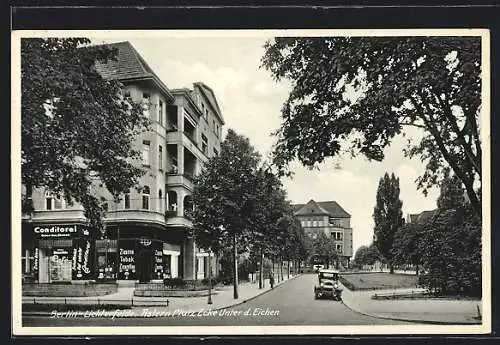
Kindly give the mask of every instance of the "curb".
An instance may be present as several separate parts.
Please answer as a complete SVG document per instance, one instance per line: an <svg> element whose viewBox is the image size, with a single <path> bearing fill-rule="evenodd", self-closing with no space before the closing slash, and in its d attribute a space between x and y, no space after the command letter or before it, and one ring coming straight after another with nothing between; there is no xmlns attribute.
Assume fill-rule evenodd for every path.
<svg viewBox="0 0 500 345"><path fill-rule="evenodd" d="M211 309L216 311L219 310L240 305L252 300L273 290L279 286L283 285L283 284L296 278L302 275L301 273L290 278L285 281L282 281L274 286L274 288L261 291L261 292L245 300L237 302L234 304L229 305L224 307L219 307L215 309Z"/></svg>
<svg viewBox="0 0 500 345"><path fill-rule="evenodd" d="M458 322L444 321L436 321L430 320L414 319L399 317L394 317L382 315L374 313L366 313L368 312L358 310L347 303L342 298L342 303L350 310L359 314L376 318L397 321L403 321L415 323L431 324L438 325L480 325L483 323L475 323L459 321Z"/></svg>
<svg viewBox="0 0 500 345"><path fill-rule="evenodd" d="M243 304L254 299L271 291L287 282L292 280L303 275L300 273L284 281L282 281L275 285L273 289L268 289L264 290L257 294L253 296L241 301L237 301L236 303L222 306L210 310L216 311L233 307ZM51 316L52 314L51 312L39 311L30 311L21 313L24 316ZM116 316L116 318L143 318L145 317L135 316ZM154 306L149 306L152 307Z"/></svg>

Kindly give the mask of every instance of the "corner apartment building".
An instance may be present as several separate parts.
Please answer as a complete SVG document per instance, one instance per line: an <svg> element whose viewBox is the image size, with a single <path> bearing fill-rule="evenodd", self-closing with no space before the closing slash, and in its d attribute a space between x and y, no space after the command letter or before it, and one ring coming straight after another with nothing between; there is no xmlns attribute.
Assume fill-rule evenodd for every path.
<svg viewBox="0 0 500 345"><path fill-rule="evenodd" d="M149 117L152 123L149 131L142 133L135 138L135 147L142 151L142 161L138 162L146 172L139 181L140 189L131 189L117 204L105 189L97 187L97 192L105 201L104 235L88 228L81 205L66 206L63 198L44 190L34 190L32 196L34 211L31 215L23 215L23 265L24 273L31 276L33 280L42 283L61 281L133 281L146 282L171 277L181 277L185 279L201 279L208 275L208 254L198 249L192 238L187 235L191 226L193 177L200 172L205 162L211 157L219 153L224 120L213 91L202 82L193 83L193 89L169 89L128 41L109 45L118 49L118 60L96 66L103 78L118 79L123 85L123 92L130 95L133 100L145 104L145 116Z"/></svg>
<svg viewBox="0 0 500 345"><path fill-rule="evenodd" d="M350 258L353 256L353 231L350 224L351 215L344 210L336 201L329 201L317 202L311 199L307 204L293 204L295 217L299 220L306 234L312 238L314 238L321 232L334 239L335 248L340 258L339 263L345 267L348 267Z"/></svg>

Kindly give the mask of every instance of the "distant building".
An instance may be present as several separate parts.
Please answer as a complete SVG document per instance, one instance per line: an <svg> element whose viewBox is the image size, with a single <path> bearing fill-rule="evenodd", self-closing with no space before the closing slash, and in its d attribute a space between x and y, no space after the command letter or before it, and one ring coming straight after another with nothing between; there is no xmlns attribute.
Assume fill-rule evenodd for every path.
<svg viewBox="0 0 500 345"><path fill-rule="evenodd" d="M348 266L350 259L353 255L353 231L350 224L351 215L347 212L335 201L328 201L318 202L311 200L306 204L293 204L295 217L299 220L307 235L313 238L320 232L324 232L327 236L331 236L334 240L335 246L340 258L340 264L346 267Z"/></svg>
<svg viewBox="0 0 500 345"><path fill-rule="evenodd" d="M408 214L407 216L406 223L413 223L413 224L417 223L421 224L425 223L436 215L438 210L436 209L434 210L430 210L424 211L418 214Z"/></svg>
<svg viewBox="0 0 500 345"><path fill-rule="evenodd" d="M22 240L24 273L31 275L33 280L40 283L48 283L66 281L134 281L147 282L170 277L181 277L185 279L199 279L207 276L208 254L199 249L187 231L191 226L193 177L200 172L204 163L211 157L219 154L222 129L224 121L213 91L205 83L198 82L193 84L193 89L169 89L128 41L108 45L118 50L117 60L95 66L104 78L119 80L123 85L123 92L146 107L144 113L152 122L150 130L139 134L134 141L135 148L143 153L137 164L147 171L140 179L140 190L132 189L116 203L107 190L97 182L93 189L105 202L105 236L88 227L82 205L66 205L64 198L47 190L34 190L31 196L34 206L34 212L23 215Z"/></svg>

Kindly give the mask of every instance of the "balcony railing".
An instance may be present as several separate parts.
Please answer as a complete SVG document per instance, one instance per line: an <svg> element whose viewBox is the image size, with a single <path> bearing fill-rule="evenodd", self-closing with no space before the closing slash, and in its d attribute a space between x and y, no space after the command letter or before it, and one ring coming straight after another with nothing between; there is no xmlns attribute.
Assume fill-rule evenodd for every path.
<svg viewBox="0 0 500 345"><path fill-rule="evenodd" d="M171 124L167 122L166 127L166 131L169 132L177 132L178 130L178 126L174 124Z"/></svg>
<svg viewBox="0 0 500 345"><path fill-rule="evenodd" d="M198 143L197 143L193 133L186 131L184 131L185 136L197 147L198 147Z"/></svg>
<svg viewBox="0 0 500 345"><path fill-rule="evenodd" d="M192 181L194 178L194 174L190 172L184 172L183 176L188 179Z"/></svg>
<svg viewBox="0 0 500 345"><path fill-rule="evenodd" d="M178 213L177 210L166 210L165 213L165 217L167 218L176 217Z"/></svg>
<svg viewBox="0 0 500 345"><path fill-rule="evenodd" d="M167 175L177 175L178 173L178 168L175 166L173 166L166 170Z"/></svg>

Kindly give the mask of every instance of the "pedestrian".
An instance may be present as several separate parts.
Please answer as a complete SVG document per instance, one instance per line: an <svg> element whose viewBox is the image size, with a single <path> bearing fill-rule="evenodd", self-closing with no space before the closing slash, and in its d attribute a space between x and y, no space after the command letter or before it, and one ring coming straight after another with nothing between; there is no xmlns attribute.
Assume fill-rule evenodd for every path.
<svg viewBox="0 0 500 345"><path fill-rule="evenodd" d="M269 279L271 288L273 289L274 285L274 275L273 271L270 271L269 274Z"/></svg>

